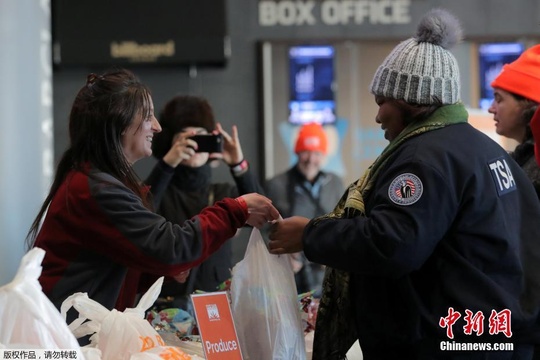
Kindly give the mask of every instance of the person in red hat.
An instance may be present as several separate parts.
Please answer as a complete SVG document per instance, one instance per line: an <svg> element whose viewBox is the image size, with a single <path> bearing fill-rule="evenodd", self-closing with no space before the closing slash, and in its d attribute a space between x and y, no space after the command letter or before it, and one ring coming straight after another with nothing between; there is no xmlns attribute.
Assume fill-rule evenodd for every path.
<svg viewBox="0 0 540 360"><path fill-rule="evenodd" d="M493 114L496 122L496 132L500 135L514 139L519 143L511 155L523 169L533 185L540 200L540 109L540 58L540 44L527 49L517 60L504 66L503 70L491 84L494 89L495 98L488 111ZM540 358L540 345L536 345L534 351L534 359Z"/></svg>
<svg viewBox="0 0 540 360"><path fill-rule="evenodd" d="M540 44L527 50L517 59L513 62L504 66L502 71L491 84L494 90L494 99L488 111L493 114L497 134L516 140L519 143L511 155L522 168L532 182L540 200L540 168L535 158L535 148L532 129L530 125L533 115L537 109L540 102ZM540 140L540 124L537 124L538 131L537 140Z"/></svg>
<svg viewBox="0 0 540 360"><path fill-rule="evenodd" d="M299 131L295 145L294 151L298 158L296 164L286 171L270 179L266 185L266 195L271 199L283 218L296 215L312 218L328 213L344 192L344 187L342 179L334 173L321 170L323 164L328 151L328 139L323 126L317 123L310 123L302 126ZM301 252L294 255L296 260L293 265L297 287L299 293L315 290L316 297L320 292L324 270L323 266L309 262Z"/></svg>

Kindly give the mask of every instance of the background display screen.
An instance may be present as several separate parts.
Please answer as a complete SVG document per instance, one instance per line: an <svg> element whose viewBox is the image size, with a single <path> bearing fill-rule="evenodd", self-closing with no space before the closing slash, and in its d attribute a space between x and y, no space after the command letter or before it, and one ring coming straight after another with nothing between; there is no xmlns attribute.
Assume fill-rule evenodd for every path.
<svg viewBox="0 0 540 360"><path fill-rule="evenodd" d="M479 45L479 63L480 85L480 100L479 107L484 110L488 109L494 97L493 90L491 86L492 81L500 74L504 65L512 62L517 59L524 50L524 46L519 43L488 43Z"/></svg>
<svg viewBox="0 0 540 360"><path fill-rule="evenodd" d="M334 56L335 52L333 46L294 46L289 49L289 62L290 66L289 77L290 98L289 105L289 122L296 124L303 124L311 122L317 122L323 124L333 123L336 119L334 93Z"/></svg>

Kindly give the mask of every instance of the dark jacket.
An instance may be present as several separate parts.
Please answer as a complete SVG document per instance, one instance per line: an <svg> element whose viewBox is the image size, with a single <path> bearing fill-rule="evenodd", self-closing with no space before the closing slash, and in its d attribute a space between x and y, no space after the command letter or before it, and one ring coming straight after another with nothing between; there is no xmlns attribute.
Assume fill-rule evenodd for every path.
<svg viewBox="0 0 540 360"><path fill-rule="evenodd" d="M304 232L304 251L309 260L351 272L351 294L356 311L355 323L365 359L403 358L408 359L440 359L465 353L441 352L440 341L532 343L540 299L540 205L530 181L521 169L501 147L468 124L456 124L420 135L405 142L380 171L372 189L365 198L366 216L349 219L327 219L315 224L311 222ZM506 309L511 310L511 339L502 334L490 335L488 319L493 309L498 312ZM464 334L465 310L483 313L485 329L482 336ZM440 321L448 315L450 307L462 315L453 327L455 339L449 339ZM409 185L414 196L401 203L395 187ZM472 355L486 356L477 352Z"/></svg>
<svg viewBox="0 0 540 360"><path fill-rule="evenodd" d="M330 172L321 171L316 178L314 186L319 186L319 196L315 198L311 196L309 191L303 184L306 180L304 176L298 171L296 165L285 172L279 174L267 181L265 188L267 196L272 200L274 205L283 217L289 217L295 215L313 218L332 211L335 204L344 192L344 186L340 177Z"/></svg>
<svg viewBox="0 0 540 360"><path fill-rule="evenodd" d="M538 197L540 200L540 168L537 163L535 158L534 149L534 141L532 137L527 140L521 144L519 144L511 155L522 168L525 172L532 183L536 191Z"/></svg>
<svg viewBox="0 0 540 360"><path fill-rule="evenodd" d="M267 181L266 186L266 195L272 200L274 205L284 218L296 215L306 217L311 219L327 213L331 211L344 192L344 186L340 177L335 174L330 172L320 171L312 185L308 182L303 174L295 166ZM294 275L298 293L302 293L315 290L314 296L319 297L324 274L324 267L319 264L310 263L303 254L299 254L299 259L303 264L302 268ZM316 188L316 195L313 195L312 189Z"/></svg>

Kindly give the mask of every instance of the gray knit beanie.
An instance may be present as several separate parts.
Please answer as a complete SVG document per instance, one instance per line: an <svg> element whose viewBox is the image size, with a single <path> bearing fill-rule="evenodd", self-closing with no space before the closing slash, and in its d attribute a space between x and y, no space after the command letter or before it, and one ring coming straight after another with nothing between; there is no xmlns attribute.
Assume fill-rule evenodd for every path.
<svg viewBox="0 0 540 360"><path fill-rule="evenodd" d="M448 49L461 40L462 30L458 19L446 10L442 9L434 9L424 15L418 26L416 36L402 42L394 48L379 67L371 83L370 90L372 94L405 101L409 103L425 105L434 104L454 104L460 101L460 81L458 64L455 58Z"/></svg>

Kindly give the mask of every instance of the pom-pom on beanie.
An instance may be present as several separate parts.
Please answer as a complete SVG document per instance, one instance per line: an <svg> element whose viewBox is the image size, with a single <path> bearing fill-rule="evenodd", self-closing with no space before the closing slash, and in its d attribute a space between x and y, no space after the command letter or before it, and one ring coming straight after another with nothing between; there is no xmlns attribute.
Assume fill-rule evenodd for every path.
<svg viewBox="0 0 540 360"><path fill-rule="evenodd" d="M396 46L379 67L374 76L370 88L372 94L398 100L403 100L408 103L424 105L437 104L454 104L460 101L460 82L459 69L456 58L448 50L462 39L462 30L458 19L446 10L442 9L434 9L424 15L418 26L416 36L402 42Z"/></svg>
<svg viewBox="0 0 540 360"><path fill-rule="evenodd" d="M326 154L327 152L328 142L326 134L323 128L320 124L316 123L310 123L302 126L299 131L295 147L295 153L297 154L304 151L317 151Z"/></svg>
<svg viewBox="0 0 540 360"><path fill-rule="evenodd" d="M491 84L492 87L501 89L524 97L535 102L540 103L540 45L535 45L524 52L512 63L504 65L501 72Z"/></svg>

